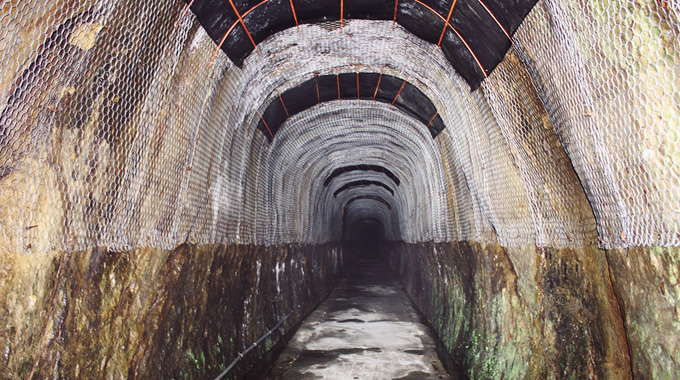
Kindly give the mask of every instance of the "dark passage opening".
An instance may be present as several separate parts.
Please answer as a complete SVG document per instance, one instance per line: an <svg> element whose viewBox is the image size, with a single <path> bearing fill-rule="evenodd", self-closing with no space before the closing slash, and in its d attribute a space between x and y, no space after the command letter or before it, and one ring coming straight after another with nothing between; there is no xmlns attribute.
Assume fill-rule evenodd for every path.
<svg viewBox="0 0 680 380"><path fill-rule="evenodd" d="M384 226L379 220L371 218L363 219L354 224L351 229L351 246L355 253L355 257L362 259L383 259L384 233Z"/></svg>

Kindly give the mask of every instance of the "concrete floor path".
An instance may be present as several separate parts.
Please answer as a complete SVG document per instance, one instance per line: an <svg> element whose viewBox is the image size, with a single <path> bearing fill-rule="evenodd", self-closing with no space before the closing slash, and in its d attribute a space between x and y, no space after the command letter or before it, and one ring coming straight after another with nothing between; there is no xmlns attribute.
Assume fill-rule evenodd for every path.
<svg viewBox="0 0 680 380"><path fill-rule="evenodd" d="M275 363L268 378L289 380L328 379L392 380L449 379L437 356L430 330L422 323L412 304L398 283L380 261L363 260L339 284L325 301L306 319Z"/></svg>

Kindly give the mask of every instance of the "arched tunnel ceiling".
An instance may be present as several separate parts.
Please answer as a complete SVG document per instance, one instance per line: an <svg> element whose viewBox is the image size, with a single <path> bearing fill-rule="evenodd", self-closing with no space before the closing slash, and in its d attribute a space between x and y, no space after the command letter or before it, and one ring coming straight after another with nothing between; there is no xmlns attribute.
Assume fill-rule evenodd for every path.
<svg viewBox="0 0 680 380"><path fill-rule="evenodd" d="M434 139L445 127L437 109L426 95L407 80L380 73L346 73L334 75L316 75L311 79L282 93L278 93L276 99L269 104L258 125L258 129L271 141L282 124L290 117L321 103L336 100L369 100L392 104L398 109L420 120L429 131Z"/></svg>
<svg viewBox="0 0 680 380"><path fill-rule="evenodd" d="M247 154L258 156L261 163L240 175L256 176L264 190L256 205L246 205L237 213L242 214L253 207L263 214L256 226L242 228L239 234L257 227L256 241L327 241L340 238L341 214L345 197L367 194L382 190L384 199L394 199L391 216L396 227L387 229L396 233L386 234L394 239L418 240L422 236L427 239L442 240L451 230L445 213L427 214L430 207L440 209L445 200L442 180L428 182L433 175L439 178L442 168L421 169L441 161L436 149L442 138L434 138L421 117L392 105L393 95L388 103L356 98L356 73L373 75L376 86L380 76L395 78L394 95L404 86L404 77L433 104L431 109L447 125L458 125L464 121L459 105L450 99L468 99L469 95L463 80L453 69L441 50L402 28L394 29L391 21L355 20L344 25L345 34L310 24L300 25L302 39L294 27L278 33L259 45L262 55L253 54L240 70L222 54L215 60L216 76L221 76L219 65L226 64L233 69L223 72L224 93L232 94L240 101L228 104L215 122L216 129L229 125L243 132L230 146L239 148L228 153L239 160ZM287 118L269 145L266 135L256 130L270 104L283 104L279 97L322 73L333 79L331 90L337 97L337 78L344 75L352 80L350 98L319 103L313 86L313 106ZM337 168L363 164L380 165L394 172L403 189L384 173L367 171L343 174L328 187L323 186L324 180ZM394 189L394 194L379 186L360 186L334 196L336 190L347 182L359 180L381 181ZM357 141L354 145L347 143L357 134L376 128L384 131ZM422 196L431 192L437 201L424 205ZM270 220L276 220L275 225L295 226L279 230L271 226ZM424 150L432 152L423 161L418 157ZM408 141L415 139L425 146L416 148ZM377 201L356 203L373 208ZM275 154L280 148L287 151L282 155ZM238 196L243 199L255 189ZM392 152L404 152L398 156L390 156ZM307 155L319 160L306 160Z"/></svg>
<svg viewBox="0 0 680 380"><path fill-rule="evenodd" d="M389 178L399 187L401 180L390 170L382 166L378 165L356 164L358 165L354 165L346 166L334 169L332 173L326 178L324 182L324 186L328 186L334 178L338 177L345 173L349 172L362 171L362 172L369 171L377 172L385 174Z"/></svg>
<svg viewBox="0 0 680 380"><path fill-rule="evenodd" d="M511 36L538 0L334 0L185 0L210 36L235 64L241 66L247 56L257 49L258 44L279 31L298 26L302 23L324 23L327 28L343 29L345 19L392 20L422 39L440 47L450 63L474 90L500 62L511 45Z"/></svg>
<svg viewBox="0 0 680 380"><path fill-rule="evenodd" d="M262 232L266 231L266 221L275 219L280 223L302 227L305 241L325 241L339 238L345 226L366 217L374 217L386 226L386 238L396 240L413 240L426 229L444 235L446 228L442 222L448 218L446 211L431 215L430 210L443 210L444 198L443 168L436 158L436 143L417 118L393 110L388 103L359 102L350 107L338 100L322 104L291 117L262 158L261 175L267 196L260 201L276 207L263 219ZM305 226L311 219L316 222ZM287 234L296 231L283 231Z"/></svg>
<svg viewBox="0 0 680 380"><path fill-rule="evenodd" d="M359 180L357 181L353 181L345 184L333 193L333 196L336 197L341 192L352 188L366 186L378 186L382 187L388 191L392 195L394 195L394 191L388 186L382 182L378 181L368 180Z"/></svg>
<svg viewBox="0 0 680 380"><path fill-rule="evenodd" d="M366 200L364 199L373 200L384 204L390 211L392 208L391 204L388 201L383 198L379 196L367 195L360 195L352 198L347 201L345 205L346 209L350 204L359 200Z"/></svg>

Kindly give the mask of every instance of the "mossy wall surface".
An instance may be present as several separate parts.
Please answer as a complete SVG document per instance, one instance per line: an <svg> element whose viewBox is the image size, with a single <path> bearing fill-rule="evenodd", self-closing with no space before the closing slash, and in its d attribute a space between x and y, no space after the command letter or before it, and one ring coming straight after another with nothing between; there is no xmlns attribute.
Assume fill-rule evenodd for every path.
<svg viewBox="0 0 680 380"><path fill-rule="evenodd" d="M340 246L327 242L342 238L346 222L375 218L406 243L394 245L390 258L414 301L432 324L456 362L472 378L675 378L680 371L680 265L680 90L679 9L662 0L588 1L541 0L513 36L512 49L478 90L471 93L439 48L389 21L348 19L340 28L311 24L280 31L261 43L240 69L224 56L183 1L12 0L3 2L0 18L0 378L200 378L213 376L291 310L296 310L282 330L289 331L331 288L345 264ZM429 97L446 127L434 140L424 126L384 104L342 99L293 116L271 143L258 127L267 106L280 101L279 94L319 75L353 75L358 72L407 79ZM333 192L352 180L388 180L380 173L355 173L326 186L321 184L337 168L365 164L377 165L398 174L402 184L389 195L379 188L354 188L335 197ZM234 376L244 375L279 338L276 334L235 368ZM349 199L369 195L345 209Z"/></svg>
<svg viewBox="0 0 680 380"><path fill-rule="evenodd" d="M183 379L214 378L241 352L273 327L292 310L292 315L281 328L243 358L227 378L241 377L250 370L326 296L337 280L345 264L340 246L328 244L315 246L287 245L266 247L249 245L209 246L183 245L172 251L144 249L115 253L99 249L67 254L57 252L47 255L4 255L0 257L0 344L2 351L0 370L3 378L22 379L60 378L65 379L130 378Z"/></svg>
<svg viewBox="0 0 680 380"><path fill-rule="evenodd" d="M612 250L607 252L612 275L612 281L623 312L634 376L639 379L676 379L680 371L680 248L650 247Z"/></svg>
<svg viewBox="0 0 680 380"><path fill-rule="evenodd" d="M612 379L631 378L630 358L623 321L610 276L605 252L594 247L577 250L529 247L510 248L471 242L435 244L397 244L390 249L389 257L393 270L401 276L407 292L436 331L456 367L472 379L535 379L539 378L574 379ZM663 368L678 368L678 360L662 363ZM638 363L633 361L635 373L642 373ZM647 351L646 356L656 357L655 353ZM631 301L638 306L645 300Z"/></svg>

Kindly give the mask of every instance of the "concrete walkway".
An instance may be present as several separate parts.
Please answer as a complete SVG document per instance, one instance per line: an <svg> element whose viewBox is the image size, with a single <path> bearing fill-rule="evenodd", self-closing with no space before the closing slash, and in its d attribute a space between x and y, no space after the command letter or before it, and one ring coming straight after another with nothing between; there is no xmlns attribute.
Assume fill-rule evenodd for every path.
<svg viewBox="0 0 680 380"><path fill-rule="evenodd" d="M359 379L363 380L408 379L449 379L436 355L433 341L427 328L419 322L419 318L410 301L398 284L381 262L367 260L359 263L320 306L303 323L273 367L269 379L301 380L308 379Z"/></svg>

